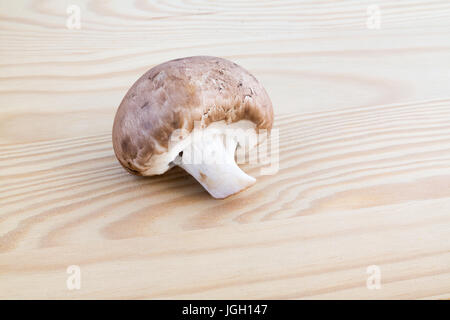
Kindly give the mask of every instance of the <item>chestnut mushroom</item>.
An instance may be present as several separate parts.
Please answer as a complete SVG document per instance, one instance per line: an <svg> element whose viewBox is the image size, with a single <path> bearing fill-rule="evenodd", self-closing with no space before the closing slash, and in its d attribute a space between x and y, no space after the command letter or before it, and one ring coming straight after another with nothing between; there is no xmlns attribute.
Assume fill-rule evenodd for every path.
<svg viewBox="0 0 450 320"><path fill-rule="evenodd" d="M206 56L194 56L169 61L153 67L134 83L123 99L117 111L114 122L112 136L114 150L117 158L124 168L136 175L148 176L162 174L177 164L190 174L215 198L225 198L254 184L255 179L243 172L235 162L235 149L243 147L239 137L223 135L229 129L242 129L258 132L262 129L270 132L273 122L273 112L271 100L263 87L253 75L243 68L232 62L222 58Z"/></svg>

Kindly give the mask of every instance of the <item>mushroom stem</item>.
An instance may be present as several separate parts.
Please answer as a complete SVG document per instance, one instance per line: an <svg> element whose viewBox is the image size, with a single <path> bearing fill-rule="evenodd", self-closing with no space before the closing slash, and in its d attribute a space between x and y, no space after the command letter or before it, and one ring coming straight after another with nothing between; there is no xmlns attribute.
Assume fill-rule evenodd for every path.
<svg viewBox="0 0 450 320"><path fill-rule="evenodd" d="M222 199L239 192L249 187L255 183L256 179L248 175L239 168L235 161L235 154L237 143L235 140L226 139L226 145L222 136L216 136L205 141L205 139L197 139L192 142L174 162L190 174L215 198Z"/></svg>

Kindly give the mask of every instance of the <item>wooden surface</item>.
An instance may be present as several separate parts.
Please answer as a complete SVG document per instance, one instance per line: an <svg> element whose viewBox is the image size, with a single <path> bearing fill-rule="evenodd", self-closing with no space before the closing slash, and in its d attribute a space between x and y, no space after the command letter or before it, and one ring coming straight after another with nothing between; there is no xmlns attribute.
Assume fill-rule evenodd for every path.
<svg viewBox="0 0 450 320"><path fill-rule="evenodd" d="M450 3L446 1L322 1L318 2L240 1L72 1L0 1L0 298L365 298L450 298ZM243 168L259 180L253 188L223 201L214 200L188 175L178 168L162 176L145 179L126 174L113 155L110 133L116 108L132 83L151 66L172 58L200 54L215 55L231 59L254 73L263 82L273 101L276 114L276 126L280 131L280 170L276 176L260 176L258 164ZM66 29L67 5L76 4L81 8L81 30ZM81 290L68 290L66 268L72 264L81 268ZM381 272L381 288L377 291L366 288L368 266L377 265ZM366 27L368 5L378 4L382 18L379 30Z"/></svg>

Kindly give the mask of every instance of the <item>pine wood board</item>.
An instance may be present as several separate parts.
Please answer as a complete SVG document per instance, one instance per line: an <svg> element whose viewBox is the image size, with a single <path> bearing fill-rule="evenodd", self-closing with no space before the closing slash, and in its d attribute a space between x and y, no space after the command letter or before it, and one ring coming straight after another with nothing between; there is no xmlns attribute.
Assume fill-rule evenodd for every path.
<svg viewBox="0 0 450 320"><path fill-rule="evenodd" d="M81 7L81 30L67 30L65 1L1 1L0 12L0 298L71 298L154 299L166 298L373 299L450 299L450 36L450 4L446 1L380 1L381 29L372 30L366 27L368 1L318 2L275 1L240 2L114 1L71 1ZM262 81L273 100L280 137L280 161L277 175L261 176L261 165L244 165L243 169L257 178L257 185L240 194L221 201L212 199L192 178L178 168L155 178L134 177L123 171L113 154L110 133L115 110L130 85L150 67L168 59L199 54L215 55L231 59L244 66ZM81 290L68 290L66 268L73 264L81 267ZM381 289L367 289L367 266L378 265L381 271Z"/></svg>

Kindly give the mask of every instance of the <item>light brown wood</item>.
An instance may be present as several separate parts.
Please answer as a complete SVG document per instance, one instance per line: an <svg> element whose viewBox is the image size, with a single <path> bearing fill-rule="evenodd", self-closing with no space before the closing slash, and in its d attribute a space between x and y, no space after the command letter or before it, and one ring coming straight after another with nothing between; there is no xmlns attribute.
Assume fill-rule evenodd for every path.
<svg viewBox="0 0 450 320"><path fill-rule="evenodd" d="M446 1L380 1L381 29L366 27L368 1L281 2L269 1L243 2L71 1L81 8L81 30L67 30L65 1L3 1L0 7L0 299L21 298L284 298L303 299L332 298L396 299L401 298L450 299L450 4ZM259 179L252 188L225 200L213 200L191 176L176 168L162 176L147 178L134 177L125 172L114 157L110 133L115 110L130 85L148 68L167 59L198 54L218 55L236 61L260 78L273 100L276 113L275 127L280 130L280 169L277 175L260 176L261 165L243 165L244 170ZM81 267L81 290L68 290L66 268L72 264ZM367 289L367 267L377 265L381 272L381 289Z"/></svg>

